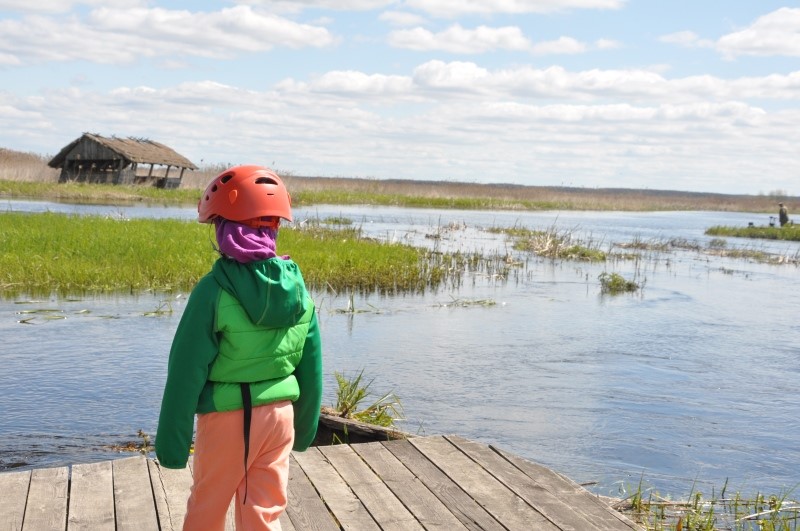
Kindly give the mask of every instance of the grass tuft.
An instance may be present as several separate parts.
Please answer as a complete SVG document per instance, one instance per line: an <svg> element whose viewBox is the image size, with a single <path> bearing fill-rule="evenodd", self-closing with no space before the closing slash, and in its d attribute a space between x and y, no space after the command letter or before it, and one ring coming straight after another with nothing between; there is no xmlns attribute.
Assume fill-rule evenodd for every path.
<svg viewBox="0 0 800 531"><path fill-rule="evenodd" d="M601 293L613 295L638 291L640 289L640 285L633 281L625 279L623 276L617 273L611 273L603 272L598 276L601 286Z"/></svg>
<svg viewBox="0 0 800 531"><path fill-rule="evenodd" d="M371 395L370 388L374 380L363 382L363 368L356 376L348 378L340 372L335 372L338 387L337 392L337 400L335 408L338 415L344 418L348 418L371 424L389 428L394 427L394 421L403 419L402 408L399 398L392 392L385 393L366 406L361 405Z"/></svg>
<svg viewBox="0 0 800 531"><path fill-rule="evenodd" d="M783 227L758 226L744 227L715 226L708 228L705 232L706 235L760 239L800 241L800 225L791 224Z"/></svg>
<svg viewBox="0 0 800 531"><path fill-rule="evenodd" d="M712 531L721 530L744 531L800 531L800 503L790 498L792 490L769 496L758 493L750 499L737 492L730 497L727 493L728 487L727 480L718 494L713 491L709 497L693 488L684 500L667 499L645 489L641 481L635 491L628 497L614 504L614 507L633 519L648 531Z"/></svg>

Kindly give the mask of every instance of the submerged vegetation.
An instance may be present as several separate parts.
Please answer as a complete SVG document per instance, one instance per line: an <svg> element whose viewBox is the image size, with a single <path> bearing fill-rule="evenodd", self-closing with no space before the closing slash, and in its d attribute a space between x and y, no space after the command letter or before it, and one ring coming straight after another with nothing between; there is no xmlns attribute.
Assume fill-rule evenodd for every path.
<svg viewBox="0 0 800 531"><path fill-rule="evenodd" d="M713 531L720 530L743 531L800 531L800 503L791 498L792 490L775 495L765 495L757 492L753 497L744 496L738 492L731 494L727 492L727 482L717 494L714 490L708 498L693 488L685 500L673 500L645 490L641 483L630 496L612 504L617 509L645 527L646 531Z"/></svg>
<svg viewBox="0 0 800 531"><path fill-rule="evenodd" d="M641 288L639 284L634 281L625 279L623 276L617 273L602 272L598 277L601 287L601 293L613 295L623 293L636 292Z"/></svg>
<svg viewBox="0 0 800 531"><path fill-rule="evenodd" d="M0 235L0 296L8 297L23 293L32 295L102 293L176 292L189 290L207 272L218 255L214 248L215 237L212 226L174 219L126 219L121 216L109 217L47 213L39 214L0 212L0 222L4 229ZM467 273L479 273L489 278L504 280L525 265L519 258L508 253L485 256L480 253L443 252L364 237L360 228L337 218L333 224L330 220L310 220L281 229L278 251L296 258L302 266L306 282L310 289L338 293L413 293L443 287L458 287ZM570 230L544 229L512 228L487 228L487 232L508 235L514 249L544 259L584 262L643 261L676 250L775 264L800 264L800 250L793 255L778 255L759 249L729 247L726 238L714 238L707 244L675 238L661 241L634 240L626 243L606 244L580 241ZM640 286L610 274L599 279L602 294L636 291ZM157 308L154 314L169 313L170 307Z"/></svg>
<svg viewBox="0 0 800 531"><path fill-rule="evenodd" d="M546 258L600 262L605 261L608 254L599 249L597 245L587 244L580 242L575 242L571 231L565 230L559 231L554 226L546 230L532 230L519 227L514 227L509 229L497 228L491 228L488 232L507 234L514 240L514 249L522 251L527 251Z"/></svg>

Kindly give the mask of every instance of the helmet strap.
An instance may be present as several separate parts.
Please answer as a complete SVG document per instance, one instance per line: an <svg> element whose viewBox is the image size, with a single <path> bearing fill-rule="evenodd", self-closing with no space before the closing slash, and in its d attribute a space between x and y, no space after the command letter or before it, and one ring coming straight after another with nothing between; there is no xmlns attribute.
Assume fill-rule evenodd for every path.
<svg viewBox="0 0 800 531"><path fill-rule="evenodd" d="M280 226L280 218L276 216L263 216L265 217L252 218L248 220L238 221L237 223L248 226L255 229L264 227L268 228L272 228L277 230Z"/></svg>

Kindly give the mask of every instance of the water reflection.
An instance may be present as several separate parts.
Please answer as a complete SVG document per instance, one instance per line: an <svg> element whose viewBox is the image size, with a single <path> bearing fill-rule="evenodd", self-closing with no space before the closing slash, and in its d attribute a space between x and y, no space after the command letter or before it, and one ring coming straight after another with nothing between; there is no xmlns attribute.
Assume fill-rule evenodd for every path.
<svg viewBox="0 0 800 531"><path fill-rule="evenodd" d="M344 314L350 294L316 293L325 348L326 404L334 402L334 370L352 374L364 369L378 393L392 390L400 396L407 416L403 428L414 433L452 433L493 444L551 466L580 482L597 481L596 490L616 494L621 484L637 485L641 476L663 493L685 494L696 480L700 489L720 488L728 477L730 489L776 493L800 483L800 405L795 384L800 376L800 301L794 295L800 287L799 268L725 259L685 250L645 260L595 264L526 259L524 268L509 282L478 276L456 289L413 296L355 296L354 303L364 313ZM163 303L166 295L142 294L135 297L93 297L76 300L0 301L0 353L5 369L0 375L0 467L48 465L106 458L115 455L102 445L134 437L139 428L154 434L168 348L183 307L183 298L169 295L171 314L146 316ZM610 242L638 238L703 238L705 226L745 224L752 215L727 213L475 213L356 207L323 207L298 211L297 218L348 216L376 237L432 244L424 235L439 231L435 246L511 251L506 240L479 229L488 226L565 227ZM640 294L611 297L601 295L596 276L607 270L638 276L646 285ZM193 219L193 209L167 209L159 214ZM797 244L776 243L773 248L783 253L797 253ZM494 300L494 305L459 305L454 300ZM441 231L451 223L461 223L461 230Z"/></svg>

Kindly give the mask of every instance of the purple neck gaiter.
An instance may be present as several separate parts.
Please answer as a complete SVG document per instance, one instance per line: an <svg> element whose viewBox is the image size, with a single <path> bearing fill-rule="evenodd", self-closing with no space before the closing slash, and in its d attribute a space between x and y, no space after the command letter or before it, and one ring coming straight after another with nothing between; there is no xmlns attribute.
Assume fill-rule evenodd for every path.
<svg viewBox="0 0 800 531"><path fill-rule="evenodd" d="M215 221L217 242L221 253L241 263L245 263L263 260L276 257L276 251L277 229L264 227L260 228L254 228L217 217Z"/></svg>

